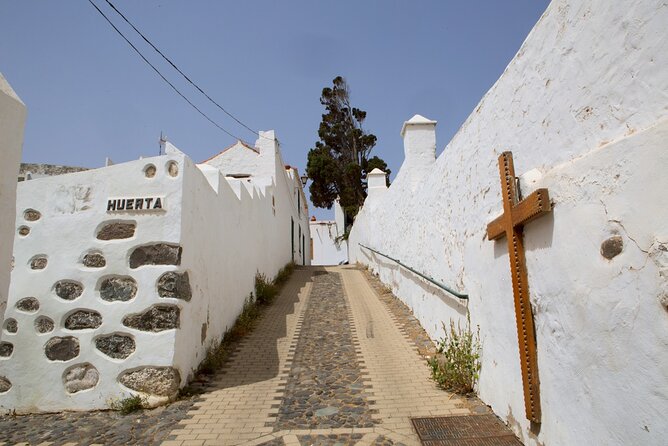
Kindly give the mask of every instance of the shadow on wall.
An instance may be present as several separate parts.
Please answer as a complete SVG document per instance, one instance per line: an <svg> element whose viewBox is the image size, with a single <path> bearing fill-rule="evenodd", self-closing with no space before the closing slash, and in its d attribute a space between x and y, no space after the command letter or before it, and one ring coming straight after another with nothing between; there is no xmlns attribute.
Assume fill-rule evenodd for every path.
<svg viewBox="0 0 668 446"><path fill-rule="evenodd" d="M367 259L369 263L376 263L379 267L391 271L393 275L397 271L405 279L412 282L421 288L426 295L436 297L452 309L456 311L460 316L465 317L467 313L467 305L458 298L437 286L425 280L408 270L395 263L364 249L359 250Z"/></svg>
<svg viewBox="0 0 668 446"><path fill-rule="evenodd" d="M525 251L533 251L546 249L552 247L554 228L554 211L528 224L524 236L524 243ZM494 241L494 258L496 259L508 255L507 241L505 236ZM484 240L488 241L486 235Z"/></svg>

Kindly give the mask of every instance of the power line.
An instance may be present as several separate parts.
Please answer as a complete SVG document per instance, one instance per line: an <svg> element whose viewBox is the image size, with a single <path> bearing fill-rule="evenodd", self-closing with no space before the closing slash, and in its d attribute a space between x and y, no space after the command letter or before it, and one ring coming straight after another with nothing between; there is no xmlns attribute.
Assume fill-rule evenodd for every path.
<svg viewBox="0 0 668 446"><path fill-rule="evenodd" d="M118 10L110 0L105 0L108 5L130 26L139 34L144 41L148 44L188 82L217 107L239 124L256 135L260 136L258 132L245 124L231 113L229 112L217 102L213 99L201 88L194 82L178 67L139 30L123 13Z"/></svg>
<svg viewBox="0 0 668 446"><path fill-rule="evenodd" d="M152 64L147 59L137 48L136 46L129 41L126 37L111 21L97 5L92 0L88 0L91 5L95 8L110 25L132 48L142 59L146 63L159 75L161 79L165 82L182 98L201 115L211 123L228 135L235 139L243 141L242 139L229 132L213 120L201 110L184 95Z"/></svg>

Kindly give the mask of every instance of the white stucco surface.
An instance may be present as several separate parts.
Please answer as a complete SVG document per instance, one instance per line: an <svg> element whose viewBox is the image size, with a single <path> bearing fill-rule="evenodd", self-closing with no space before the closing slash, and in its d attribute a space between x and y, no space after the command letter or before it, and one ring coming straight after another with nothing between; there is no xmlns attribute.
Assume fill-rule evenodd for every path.
<svg viewBox="0 0 668 446"><path fill-rule="evenodd" d="M313 219L309 221L311 238L310 243L313 251L311 264L315 265L337 265L342 264L348 261L348 249L347 240L340 239L344 235L345 229L344 214L337 197L333 204L334 220L317 220Z"/></svg>
<svg viewBox="0 0 668 446"><path fill-rule="evenodd" d="M0 217L0 268L0 316L4 313L7 300L12 259L12 247L15 229L13 224L15 213L16 186L22 149L24 127L26 116L26 107L0 72Z"/></svg>
<svg viewBox="0 0 668 446"><path fill-rule="evenodd" d="M348 260L347 245L347 240L336 241L339 234L337 223L332 220L318 220L310 222L310 232L312 240L313 252L312 265L339 265Z"/></svg>
<svg viewBox="0 0 668 446"><path fill-rule="evenodd" d="M351 260L367 264L411 308L433 338L442 336L441 323L463 318L469 310L473 325L480 325L484 355L478 394L529 445L626 444L663 444L668 435L664 414L668 411L668 290L666 278L668 271L668 175L668 98L667 5L648 0L619 3L594 0L583 2L553 1L507 68L433 165L405 163L391 187L380 196L370 196L357 218L349 239ZM501 188L497 162L499 153L512 150L523 195L546 186L555 205L552 213L526 225L524 233L530 292L535 320L543 422L532 429L525 417L511 279L505 238L493 243L486 238L486 225L502 213ZM359 247L359 243L373 247L470 296L467 304L396 265ZM413 138L407 125L404 143L424 151L423 161L432 153L431 137L423 131ZM623 251L611 260L601 256L601 244L614 235L622 237Z"/></svg>
<svg viewBox="0 0 668 446"><path fill-rule="evenodd" d="M163 156L148 158L89 171L27 181L19 184L17 204L19 210L12 232L28 226L29 234L17 236L14 249L15 263L1 341L12 344L13 352L9 357L0 357L0 374L12 387L0 394L0 408L20 412L105 409L110 401L137 392L120 383L121 374L146 367L173 368L180 374L180 386L184 386L205 355L207 348L218 342L240 313L244 300L254 291L254 278L258 271L270 279L292 259L301 264L303 245L296 246L298 231L308 240L308 209L300 197L301 208L297 209L297 194L303 194L298 177L284 167L273 132L262 132L267 137L261 143L264 163L246 179L224 178L224 161L218 158L219 166L197 165L168 142ZM122 322L125 316L171 305L179 308L178 327L155 332L127 326ZM182 250L179 263L130 267L130 257L135 248L163 243L179 246ZM107 277L131 277L137 284L137 296L127 301L106 301L101 298L100 285ZM188 300L160 296L158 290L159 277L168 272L187 273L192 297ZM99 381L92 388L71 394L65 386L67 370L73 366L91 364L99 373ZM112 334L130 336L137 346L127 358L110 358L96 348L95 339ZM144 211L108 211L108 198L161 197L163 209ZM69 336L79 339L79 353L68 360L51 360L45 353L45 344L53 338ZM101 315L102 323L98 328L65 329L65 321L75 310L93 310ZM95 237L101 227L110 222L132 222L137 226L132 237L115 240L101 240ZM83 293L72 301L55 296L55 283L61 280L75 281L83 286ZM82 257L91 251L103 255L107 265L94 268L82 265ZM16 304L26 297L35 297L39 303L37 311L24 311ZM49 317L54 323L53 331L38 333L35 324L40 317ZM32 269L31 262L36 256L45 257L47 262L44 269ZM29 209L40 211L39 220L26 220L22 212ZM153 404L168 398L144 391ZM291 253L291 220L294 221L295 247ZM231 165L237 161L234 150L226 154ZM156 169L152 176L145 173L150 165ZM9 329L12 318L18 330ZM310 252L303 251L308 264Z"/></svg>

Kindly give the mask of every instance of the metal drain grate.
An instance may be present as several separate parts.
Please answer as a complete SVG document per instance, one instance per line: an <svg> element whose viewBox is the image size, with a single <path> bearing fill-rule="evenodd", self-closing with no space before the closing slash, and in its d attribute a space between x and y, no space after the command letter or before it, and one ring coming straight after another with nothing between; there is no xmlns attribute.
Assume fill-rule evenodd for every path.
<svg viewBox="0 0 668 446"><path fill-rule="evenodd" d="M522 444L508 428L494 415L474 415L470 416L433 417L425 418L415 418L411 420L423 446L522 446Z"/></svg>

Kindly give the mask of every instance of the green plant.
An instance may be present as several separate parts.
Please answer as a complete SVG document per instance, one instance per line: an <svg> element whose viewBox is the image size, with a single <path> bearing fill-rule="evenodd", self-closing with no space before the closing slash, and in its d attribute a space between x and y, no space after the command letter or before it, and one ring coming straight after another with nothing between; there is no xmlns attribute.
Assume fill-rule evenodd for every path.
<svg viewBox="0 0 668 446"><path fill-rule="evenodd" d="M267 305L271 303L277 295L278 291L277 286L273 283L268 281L265 275L258 272L255 277L255 292L257 304L258 303L262 305Z"/></svg>
<svg viewBox="0 0 668 446"><path fill-rule="evenodd" d="M473 392L478 380L481 367L481 348L480 335L478 326L475 332L471 330L469 318L467 316L467 324L463 329L458 321L457 326L451 319L449 329L443 324L445 335L437 344L437 353L427 361L431 369L432 378L437 382L440 387L446 390L461 394L468 394Z"/></svg>
<svg viewBox="0 0 668 446"><path fill-rule="evenodd" d="M254 326L255 322L260 315L260 310L252 293L246 298L241 312L231 330L233 339L238 339L248 334Z"/></svg>
<svg viewBox="0 0 668 446"><path fill-rule="evenodd" d="M296 265L293 261L288 263L284 267L280 269L273 281L274 285L275 285L279 288L286 283L289 278L293 272Z"/></svg>
<svg viewBox="0 0 668 446"><path fill-rule="evenodd" d="M225 332L220 342L214 342L207 348L206 355L199 366L198 373L209 375L213 374L222 367L234 343L250 333L261 315L261 307L270 304L278 293L281 286L288 280L296 265L291 261L279 271L273 282L269 282L264 274L255 274L255 295L252 293L246 298L240 314L231 328ZM184 395L189 394L185 391Z"/></svg>
<svg viewBox="0 0 668 446"><path fill-rule="evenodd" d="M128 397L110 401L109 404L111 410L118 411L123 415L126 415L135 412L144 408L147 404L147 399L139 395L132 395Z"/></svg>
<svg viewBox="0 0 668 446"><path fill-rule="evenodd" d="M213 375L223 364L227 357L227 350L226 346L222 341L217 345L213 344L208 347L206 353L204 360L200 363L198 371L207 375Z"/></svg>

